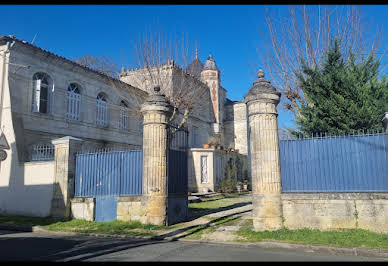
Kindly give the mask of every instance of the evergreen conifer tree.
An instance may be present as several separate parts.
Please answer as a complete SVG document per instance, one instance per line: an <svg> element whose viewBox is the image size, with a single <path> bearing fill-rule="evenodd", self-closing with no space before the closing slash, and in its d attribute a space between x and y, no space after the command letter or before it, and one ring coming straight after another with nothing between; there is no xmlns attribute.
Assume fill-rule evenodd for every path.
<svg viewBox="0 0 388 266"><path fill-rule="evenodd" d="M325 59L321 65L314 68L309 68L302 60L302 72L297 75L301 87L304 93L304 97L312 104L301 106L301 112L304 118L298 118L296 121L300 133L309 136L318 132L339 133L348 133L354 130L381 129L382 127L381 119L384 112L388 110L388 82L385 76L379 80L378 77L379 62L372 53L366 58L362 57L358 58L350 52L349 59L345 62L341 53L339 41L334 40L330 48L325 55Z"/></svg>

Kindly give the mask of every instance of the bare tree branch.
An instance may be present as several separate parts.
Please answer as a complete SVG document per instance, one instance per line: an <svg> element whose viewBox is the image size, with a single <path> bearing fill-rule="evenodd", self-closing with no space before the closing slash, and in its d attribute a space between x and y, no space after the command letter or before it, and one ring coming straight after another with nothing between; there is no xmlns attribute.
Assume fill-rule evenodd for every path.
<svg viewBox="0 0 388 266"><path fill-rule="evenodd" d="M174 110L169 120L171 122L178 118L179 114L183 114L182 120L178 123L178 128L184 126L190 114L194 108L200 108L210 97L207 85L200 81L185 70L189 62L189 47L185 37L181 36L170 37L166 34L160 31L150 32L141 36L135 43L135 53L137 60L137 64L135 69L130 70L125 73L125 80L134 86L151 93L154 87L159 86L162 92L173 106Z"/></svg>
<svg viewBox="0 0 388 266"><path fill-rule="evenodd" d="M363 15L361 6L317 6L309 5L305 6L290 6L286 15L279 17L273 16L267 8L265 19L269 41L268 45L258 51L259 62L261 66L268 70L266 72L279 91L285 93L286 97L282 99L284 109L292 111L295 117L301 117L299 110L302 105L312 105L298 86L296 73L301 73L302 64L301 61L302 58L309 67L315 68L321 63L328 48L331 40L336 39L340 41L342 51L346 61L349 55L349 51L357 55L366 55L379 49L382 34L378 31L373 34L366 30L367 23Z"/></svg>
<svg viewBox="0 0 388 266"><path fill-rule="evenodd" d="M96 70L100 71L112 77L117 77L120 72L120 69L118 65L112 60L105 56L98 57L96 56L89 55L85 55L77 58L75 58L72 60L82 65L90 68Z"/></svg>

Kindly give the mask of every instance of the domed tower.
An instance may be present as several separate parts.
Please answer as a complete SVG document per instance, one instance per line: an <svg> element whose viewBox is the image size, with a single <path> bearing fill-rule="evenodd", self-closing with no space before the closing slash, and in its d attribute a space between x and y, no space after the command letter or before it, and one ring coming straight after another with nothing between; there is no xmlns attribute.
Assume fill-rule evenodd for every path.
<svg viewBox="0 0 388 266"><path fill-rule="evenodd" d="M216 134L220 134L222 129L222 114L220 96L220 72L214 60L211 55L209 55L202 70L201 75L201 80L209 86L213 110L215 122L214 127L214 131Z"/></svg>

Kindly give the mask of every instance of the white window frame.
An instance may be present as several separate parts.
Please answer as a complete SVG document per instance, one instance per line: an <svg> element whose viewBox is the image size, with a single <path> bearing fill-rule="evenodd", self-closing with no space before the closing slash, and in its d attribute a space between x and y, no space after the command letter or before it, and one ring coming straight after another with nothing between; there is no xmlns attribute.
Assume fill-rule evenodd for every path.
<svg viewBox="0 0 388 266"><path fill-rule="evenodd" d="M45 143L43 144L36 144L31 146L31 161L49 161L54 160L54 156L55 150L54 145Z"/></svg>
<svg viewBox="0 0 388 266"><path fill-rule="evenodd" d="M78 84L74 83L72 83L68 86L67 97L67 104L66 119L74 121L80 121L81 95L80 88Z"/></svg>
<svg viewBox="0 0 388 266"><path fill-rule="evenodd" d="M128 105L125 101L122 100L120 103L120 109L119 124L119 128L123 130L129 130L130 128L129 110Z"/></svg>
<svg viewBox="0 0 388 266"><path fill-rule="evenodd" d="M100 92L97 96L96 102L97 106L96 117L96 123L98 126L107 127L108 125L108 107L107 100L105 94L101 93Z"/></svg>
<svg viewBox="0 0 388 266"><path fill-rule="evenodd" d="M43 114L52 114L53 89L54 88L51 77L47 74L43 72L38 72L34 74L33 79L33 93L32 108L32 112ZM42 95L41 93L43 88L47 90L47 92L46 99L42 99ZM41 103L43 102L41 101L46 101L46 108L45 112L43 112Z"/></svg>
<svg viewBox="0 0 388 266"><path fill-rule="evenodd" d="M208 184L209 182L208 162L208 156L206 155L201 155L200 158L200 162L201 168L200 166L201 172L201 184Z"/></svg>

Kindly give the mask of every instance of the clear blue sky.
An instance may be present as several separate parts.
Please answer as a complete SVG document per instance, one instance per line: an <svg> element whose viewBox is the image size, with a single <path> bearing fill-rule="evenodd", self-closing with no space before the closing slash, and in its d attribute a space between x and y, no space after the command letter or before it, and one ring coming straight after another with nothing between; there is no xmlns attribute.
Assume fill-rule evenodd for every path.
<svg viewBox="0 0 388 266"><path fill-rule="evenodd" d="M211 53L222 73L222 86L227 89L227 97L232 100L242 100L256 78L255 69L250 65L251 59L257 62L256 50L262 44L258 34L258 28L265 30L265 6L259 5L252 6L248 5L193 5L130 5L126 6L118 5L23 5L1 5L0 9L1 13L0 35L13 35L20 39L30 42L35 38L34 44L38 46L70 59L86 54L109 56L124 66L133 65L133 40L139 37L140 33L145 31L154 25L166 31L177 33L184 32L193 46L198 43L200 60L204 62L209 54ZM370 23L387 26L388 6L364 6L367 15L373 15ZM292 126L291 116L279 109L279 127ZM288 6L267 6L272 10L277 9L280 13Z"/></svg>

